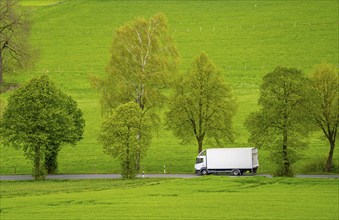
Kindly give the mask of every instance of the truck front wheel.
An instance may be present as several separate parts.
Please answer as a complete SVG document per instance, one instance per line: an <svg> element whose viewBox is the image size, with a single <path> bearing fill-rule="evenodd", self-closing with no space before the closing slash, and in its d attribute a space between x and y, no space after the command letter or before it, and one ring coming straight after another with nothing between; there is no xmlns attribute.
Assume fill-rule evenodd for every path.
<svg viewBox="0 0 339 220"><path fill-rule="evenodd" d="M209 172L205 169L202 169L201 171L201 175L207 175L208 173Z"/></svg>
<svg viewBox="0 0 339 220"><path fill-rule="evenodd" d="M240 170L236 169L235 169L231 171L232 175L237 176L241 174Z"/></svg>

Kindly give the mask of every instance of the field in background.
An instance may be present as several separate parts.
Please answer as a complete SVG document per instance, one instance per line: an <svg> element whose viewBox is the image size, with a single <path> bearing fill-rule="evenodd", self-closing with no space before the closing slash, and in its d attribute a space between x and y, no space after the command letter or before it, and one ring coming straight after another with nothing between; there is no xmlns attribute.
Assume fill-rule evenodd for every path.
<svg viewBox="0 0 339 220"><path fill-rule="evenodd" d="M212 176L190 179L139 179L131 181L127 180L83 180L47 181L1 182L1 200L0 219L7 219L149 219L293 219L317 220L322 219L338 219L338 179L306 179L251 177L234 178L230 177L213 177Z"/></svg>
<svg viewBox="0 0 339 220"><path fill-rule="evenodd" d="M32 44L40 49L40 59L35 68L27 74L6 75L4 80L22 83L43 72L47 73L63 91L71 95L77 100L86 120L86 128L84 138L76 147L65 146L59 154L59 173L101 173L118 172L119 164L104 153L97 141L97 135L100 129L101 117L98 96L90 84L89 76L102 76L110 57L109 51L114 30L126 22L140 16L147 18L158 12L164 12L169 22L169 27L181 55L181 72L185 73L191 62L201 51L205 51L223 72L227 81L232 85L239 104L238 112L233 124L238 135L235 142L224 147L244 147L249 146L247 142L248 134L243 125L244 120L250 112L257 109L258 87L262 76L279 65L283 65L299 68L307 73L311 71L314 65L324 60L338 65L338 1L185 1L102 1L96 0L43 1L21 0L22 5L30 9L33 15ZM197 149L195 142L182 147L172 133L162 127L156 135L141 168L147 172L162 172L164 164L167 168L167 173L193 172L193 165ZM30 173L32 165L25 159L22 152L1 146L0 174L19 173ZM328 143L319 139L320 133L309 138L310 147L305 153L305 157L296 164L297 171L302 172L303 168L314 161L325 158L328 151ZM267 153L260 150L260 172L271 172L272 168ZM334 159L339 160L339 150L337 145ZM10 92L3 96L8 97Z"/></svg>

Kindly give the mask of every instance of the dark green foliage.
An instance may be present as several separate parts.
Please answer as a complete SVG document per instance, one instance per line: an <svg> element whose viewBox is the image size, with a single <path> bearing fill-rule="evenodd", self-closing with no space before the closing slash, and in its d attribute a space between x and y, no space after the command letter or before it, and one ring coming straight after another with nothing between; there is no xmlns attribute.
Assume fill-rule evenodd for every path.
<svg viewBox="0 0 339 220"><path fill-rule="evenodd" d="M6 144L14 147L23 149L27 158L33 161L33 176L37 179L43 179L46 173L46 169L52 173L56 171L56 157L61 145L65 143L74 144L82 138L84 126L84 121L81 110L77 108L77 103L69 96L63 93L55 87L49 79L47 75L43 75L39 78L33 79L28 83L16 91L9 97L7 107L5 110L1 124L1 134Z"/></svg>
<svg viewBox="0 0 339 220"><path fill-rule="evenodd" d="M151 121L147 114L144 114L137 103L133 102L127 103L119 106L113 111L111 115L106 118L102 125L99 137L99 142L103 144L106 153L120 160L121 166L121 177L130 179L135 177L138 171L140 161L145 155L147 149L150 145L152 137L151 132Z"/></svg>
<svg viewBox="0 0 339 220"><path fill-rule="evenodd" d="M326 172L327 162L328 158L327 156L323 157L324 156L320 157L319 155L319 157L309 160L301 166L301 172L304 173L313 173L320 174ZM338 159L334 159L332 162L331 167L331 172L335 173L339 173L339 163Z"/></svg>
<svg viewBox="0 0 339 220"><path fill-rule="evenodd" d="M202 150L204 139L210 140L210 144L215 143L219 145L228 141L233 141L232 120L236 110L236 103L233 97L231 88L226 83L221 73L212 62L205 53L201 53L193 62L187 74L178 80L175 84L175 90L170 100L169 111L166 118L168 127L173 130L174 134L184 142L189 142L196 138L198 145L198 154Z"/></svg>
<svg viewBox="0 0 339 220"><path fill-rule="evenodd" d="M57 171L58 166L57 157L60 150L60 146L56 145L53 145L52 143L47 146L46 147L45 162L44 162L47 173L50 174L56 173Z"/></svg>
<svg viewBox="0 0 339 220"><path fill-rule="evenodd" d="M263 81L260 87L260 96L259 101L260 111L251 113L245 122L245 125L250 133L249 141L255 144L259 148L263 148L269 150L274 161L278 166L276 171L276 175L281 176L292 176L293 172L292 167L299 155L300 150L305 148L306 144L303 139L307 136L312 129L311 123L311 116L307 110L311 104L310 98L311 94L309 88L309 81L301 71L293 68L278 67L272 72L267 74L263 77Z"/></svg>

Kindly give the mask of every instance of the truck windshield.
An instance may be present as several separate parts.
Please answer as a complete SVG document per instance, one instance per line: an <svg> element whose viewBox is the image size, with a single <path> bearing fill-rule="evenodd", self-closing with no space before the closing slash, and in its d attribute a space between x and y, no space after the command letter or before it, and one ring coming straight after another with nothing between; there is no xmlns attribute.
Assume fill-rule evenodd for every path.
<svg viewBox="0 0 339 220"><path fill-rule="evenodd" d="M196 164L201 163L203 163L203 158L196 158Z"/></svg>
<svg viewBox="0 0 339 220"><path fill-rule="evenodd" d="M204 150L200 152L198 156L206 156L206 150Z"/></svg>

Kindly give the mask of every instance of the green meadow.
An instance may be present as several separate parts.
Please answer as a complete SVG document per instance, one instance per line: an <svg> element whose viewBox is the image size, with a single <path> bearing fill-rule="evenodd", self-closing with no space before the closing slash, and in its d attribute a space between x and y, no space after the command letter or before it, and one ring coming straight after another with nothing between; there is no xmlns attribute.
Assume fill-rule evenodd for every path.
<svg viewBox="0 0 339 220"><path fill-rule="evenodd" d="M1 200L0 219L6 219L286 219L325 220L338 219L339 215L338 210L338 179L307 179L252 177L241 177L209 176L190 179L147 179L125 180L105 180L25 181L21 182L1 181Z"/></svg>
<svg viewBox="0 0 339 220"><path fill-rule="evenodd" d="M59 155L59 173L110 173L119 171L119 163L103 153L103 147L96 141L102 120L98 94L91 86L90 77L95 76L103 76L110 57L110 51L114 30L126 22L138 17L149 17L156 13L161 12L167 16L170 31L181 55L180 73L184 74L192 61L201 51L205 51L224 74L226 80L231 84L238 103L238 111L234 121L234 129L237 134L235 142L223 147L245 147L250 146L247 142L248 135L243 123L248 114L257 109L258 89L262 76L280 65L298 68L309 74L315 65L324 60L338 65L338 1L312 1L306 0L288 1L135 1L84 0L47 1L20 0L21 4L32 14L32 25L31 44L38 49L39 58L33 70L5 75L5 81L23 83L42 73L47 73L57 86L77 100L86 120L84 139L75 146L64 146ZM142 203L146 202L149 207L150 217L165 217L170 213L161 211L166 208L174 217L179 218L191 214L208 216L215 202L219 202L218 206L226 209L212 211L216 217L226 216L232 218L241 212L247 216L265 217L263 211L278 210L282 219L286 213L315 218L320 212L330 217L338 217L338 213L328 212L326 205L314 210L310 201L326 200L326 187L319 191L313 189L321 186L320 181L306 186L308 190L303 190L302 202L295 201L299 193L290 195L294 191L293 184L282 183L266 184L255 189L263 190L261 197L256 198L255 190L243 189L239 192L222 192L228 199L224 201L224 196L214 198L217 192L200 192L191 197L184 196L188 189L183 184L192 180L174 180L164 184L163 194L147 196L151 192L134 197L115 200L121 209L112 208L110 204L101 204L101 214L108 216L121 213L127 206L123 199L132 199L136 209L135 216L144 216ZM187 173L192 172L197 149L196 142L182 146L171 132L161 126L157 132L142 164L142 169L147 173L161 173L165 164L168 173ZM140 190L151 190L153 186L147 186L147 181L139 180L142 186L133 188L65 194L65 192L43 195L46 199L46 210L59 206L66 211L59 211L58 216L68 213L71 217L79 210L84 216L91 215L96 216L96 210L84 208L77 205L79 195L96 198L84 201L85 207L87 203L93 203L107 192L113 198L115 192L122 194L126 190L132 194ZM308 138L309 148L301 153L303 157L295 164L296 172L322 172L317 164L326 158L329 147L319 131ZM31 174L32 164L25 158L22 151L0 146L0 174ZM2 212L10 219L11 208L16 209L14 203L23 204L30 199L35 199L36 207L45 200L29 193L28 197L13 195L4 199L9 208ZM272 172L273 168L267 152L259 150L260 167L258 171L263 173ZM32 209L21 206L20 211L23 218L33 212L40 218L50 212L36 212ZM262 197L270 200L269 193L275 193L273 185L279 189L270 202L262 203ZM182 184L183 198L174 189L174 183ZM242 184L237 180L228 180L225 186L238 186ZM334 157L338 168L339 160L339 151L337 145ZM231 203L232 199L242 201L247 197L252 199L244 203ZM289 205L280 210L279 207L287 200L296 206ZM187 210L191 206L193 211L175 211L176 209ZM7 99L11 92L0 95ZM208 178L198 179L203 185ZM217 178L212 180L222 185L222 181ZM133 215L125 214L125 218L133 218ZM42 184L60 184L48 181ZM176 198L180 198L178 205L174 202ZM207 194L207 200L201 199ZM256 210L251 207L256 204ZM71 211L69 204L75 211Z"/></svg>

